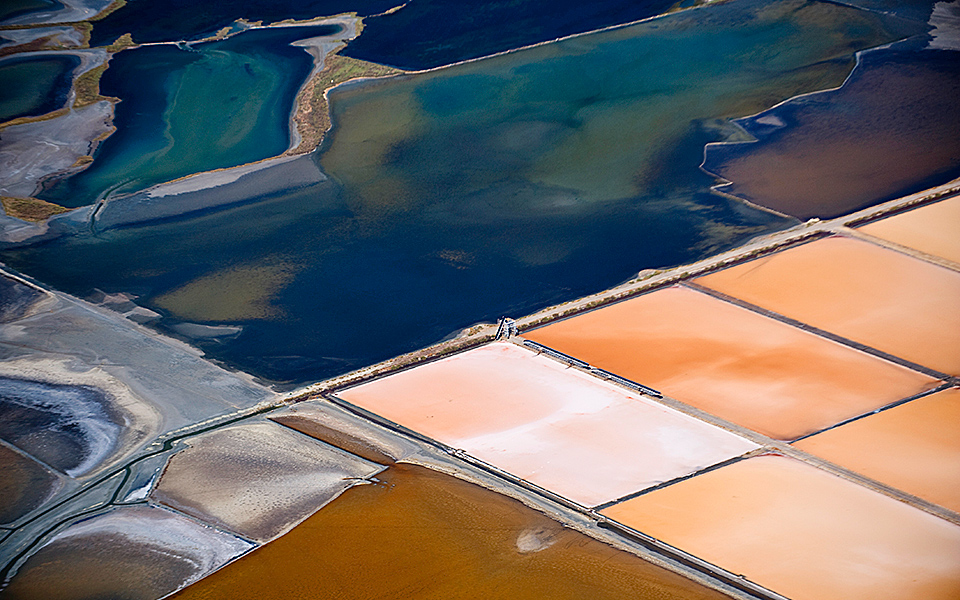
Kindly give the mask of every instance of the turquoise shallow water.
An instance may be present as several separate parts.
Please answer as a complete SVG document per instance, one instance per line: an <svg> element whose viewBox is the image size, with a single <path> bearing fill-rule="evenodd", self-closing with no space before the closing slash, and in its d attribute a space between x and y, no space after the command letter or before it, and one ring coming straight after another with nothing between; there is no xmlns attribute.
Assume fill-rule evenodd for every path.
<svg viewBox="0 0 960 600"><path fill-rule="evenodd" d="M841 83L853 65L853 52L916 32L917 26L829 3L742 0L420 75L343 88L331 95L335 128L316 158L333 180L209 214L67 238L1 254L7 263L59 288L83 295L93 288L139 294L139 301L165 314L164 328L182 321L242 325L239 336L196 341L209 355L275 381L302 382L340 373L428 344L475 322L524 313L614 285L641 270L689 262L794 222L708 193L714 179L699 170L705 143L724 139L731 131L726 119L757 112L795 94Z"/></svg>
<svg viewBox="0 0 960 600"><path fill-rule="evenodd" d="M334 25L253 30L224 40L182 48L174 45L150 46L122 52L113 57L101 81L101 93L123 99L116 107L114 123L119 129L100 146L91 167L40 195L68 207L90 204L103 195L131 192L197 172L243 164L283 153L289 144L289 117L294 98L313 65L311 56L302 48L289 46L289 42L334 32Z"/></svg>

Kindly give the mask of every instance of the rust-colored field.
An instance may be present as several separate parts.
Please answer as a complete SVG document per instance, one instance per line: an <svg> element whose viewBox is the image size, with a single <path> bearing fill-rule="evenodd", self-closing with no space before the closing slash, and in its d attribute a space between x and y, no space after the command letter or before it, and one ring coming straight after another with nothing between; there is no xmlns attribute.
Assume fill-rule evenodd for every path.
<svg viewBox="0 0 960 600"><path fill-rule="evenodd" d="M607 516L703 558L795 600L849 600L857 597L878 600L954 600L960 596L960 527L949 522L795 460L769 455L744 460L619 504L603 511Z"/></svg>
<svg viewBox="0 0 960 600"><path fill-rule="evenodd" d="M960 373L960 273L862 241L843 237L832 237L789 249L698 278L697 282L705 286L910 361L952 375Z"/></svg>
<svg viewBox="0 0 960 600"><path fill-rule="evenodd" d="M866 225L859 228L862 232L960 264L960 195L955 197L886 218Z"/></svg>
<svg viewBox="0 0 960 600"><path fill-rule="evenodd" d="M559 524L519 502L458 479L415 466L399 464L378 476L379 484L354 487L292 531L179 593L177 599L271 600L348 598L352 600L467 599L593 599L722 600L722 595Z"/></svg>
<svg viewBox="0 0 960 600"><path fill-rule="evenodd" d="M340 392L344 399L476 457L586 506L595 506L690 473L755 449L756 445L740 437L510 343L495 343Z"/></svg>
<svg viewBox="0 0 960 600"><path fill-rule="evenodd" d="M687 288L674 286L548 325L524 336L613 372L655 388L672 397L733 422L778 439L794 439L933 387L936 380Z"/></svg>
<svg viewBox="0 0 960 600"><path fill-rule="evenodd" d="M857 472L960 513L960 408L960 389L954 388L927 396L797 442L797 447Z"/></svg>

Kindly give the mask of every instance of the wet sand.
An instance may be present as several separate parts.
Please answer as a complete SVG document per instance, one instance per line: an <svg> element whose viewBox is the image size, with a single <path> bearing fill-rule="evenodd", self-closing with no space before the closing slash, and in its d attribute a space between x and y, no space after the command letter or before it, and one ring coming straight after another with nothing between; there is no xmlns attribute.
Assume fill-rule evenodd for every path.
<svg viewBox="0 0 960 600"><path fill-rule="evenodd" d="M960 596L960 527L944 520L800 462L778 456L760 456L730 465L626 502L603 511L605 515L730 570L795 600L848 600L855 598L916 600L952 600Z"/></svg>
<svg viewBox="0 0 960 600"><path fill-rule="evenodd" d="M960 195L862 226L859 230L870 235L886 240L938 257L960 264Z"/></svg>
<svg viewBox="0 0 960 600"><path fill-rule="evenodd" d="M936 386L934 379L684 287L670 287L524 333L526 337L653 388L685 403L777 439L792 440Z"/></svg>
<svg viewBox="0 0 960 600"><path fill-rule="evenodd" d="M251 544L163 509L147 506L135 506L111 510L77 522L56 534L23 564L1 596L5 598L21 600L29 599L88 600L95 598L134 600L154 600L165 596L209 573L250 548Z"/></svg>
<svg viewBox="0 0 960 600"><path fill-rule="evenodd" d="M413 598L507 600L534 599L719 599L727 597L567 528L516 501L452 477L410 465L398 465L377 476L380 483L353 488L286 535L177 594L176 599L327 599L332 598L406 600Z"/></svg>
<svg viewBox="0 0 960 600"><path fill-rule="evenodd" d="M495 343L338 393L345 400L469 454L585 506L595 506L693 472L758 448L754 443L574 369L511 344Z"/></svg>
<svg viewBox="0 0 960 600"><path fill-rule="evenodd" d="M960 512L960 427L960 389L955 388L924 397L795 443L798 448L956 512Z"/></svg>
<svg viewBox="0 0 960 600"><path fill-rule="evenodd" d="M391 435L382 435L365 420L360 419L324 401L313 400L297 403L284 410L274 412L268 417L273 421L373 462L384 465L391 465L408 456L415 454L419 451L419 446L411 440Z"/></svg>
<svg viewBox="0 0 960 600"><path fill-rule="evenodd" d="M190 447L171 458L151 498L204 521L215 524L259 542L265 542L282 534L363 478L377 473L381 467L268 421L250 423L218 430L189 440Z"/></svg>
<svg viewBox="0 0 960 600"><path fill-rule="evenodd" d="M960 279L960 273L861 241L842 237L833 237L799 246L698 278L697 283L918 364L952 375L960 374Z"/></svg>
<svg viewBox="0 0 960 600"><path fill-rule="evenodd" d="M61 483L56 476L37 462L26 456L0 444L0 524L11 524L41 505L61 487Z"/></svg>

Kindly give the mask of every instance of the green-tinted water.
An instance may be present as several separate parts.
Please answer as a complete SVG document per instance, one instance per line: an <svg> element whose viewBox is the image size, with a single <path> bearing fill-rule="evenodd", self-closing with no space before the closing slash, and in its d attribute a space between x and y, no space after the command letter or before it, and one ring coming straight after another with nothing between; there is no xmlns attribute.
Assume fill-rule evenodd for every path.
<svg viewBox="0 0 960 600"><path fill-rule="evenodd" d="M886 29L884 20L870 13L828 4L788 1L765 6L750 1L712 7L598 35L585 36L380 85L346 89L332 94L336 129L321 163L325 170L345 184L349 201L358 214L378 218L395 212L430 208L431 212L480 212L508 220L536 215L541 219L588 214L606 203L645 201L673 185L668 174L675 166L676 151L695 124L753 113L799 93L840 84L851 69L855 50L895 39L899 33Z"/></svg>

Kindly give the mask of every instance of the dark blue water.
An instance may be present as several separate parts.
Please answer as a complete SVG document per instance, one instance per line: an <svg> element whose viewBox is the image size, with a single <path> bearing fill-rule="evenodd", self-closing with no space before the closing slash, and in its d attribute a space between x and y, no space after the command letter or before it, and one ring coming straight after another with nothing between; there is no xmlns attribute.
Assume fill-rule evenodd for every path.
<svg viewBox="0 0 960 600"><path fill-rule="evenodd" d="M641 270L685 263L736 245L751 237L796 222L708 193L714 180L699 169L704 143L721 139L724 117L754 113L800 92L841 83L850 70L855 50L895 39L904 32L876 15L834 5L796 0L771 13L761 1L730 2L675 15L657 22L586 37L421 75L343 88L331 96L335 128L316 158L336 180L215 212L69 238L1 254L8 264L68 292L86 296L93 288L138 294L138 302L164 313L163 328L185 321L242 326L239 336L195 340L210 356L274 381L297 383L328 377L427 345L473 323L520 315L617 284Z"/></svg>
<svg viewBox="0 0 960 600"><path fill-rule="evenodd" d="M187 50L173 45L151 46L125 51L114 56L101 80L101 93L123 99L115 108L114 122L118 130L98 147L93 166L41 193L42 198L70 207L91 204L108 191L114 194L130 192L198 172L244 164L283 153L289 145L289 116L295 95L313 66L313 58L301 48L288 45L292 41L336 32L335 25L251 30L222 41L198 44Z"/></svg>
<svg viewBox="0 0 960 600"><path fill-rule="evenodd" d="M481 2L466 0L413 0L406 7L392 14L366 19L363 34L349 45L343 54L356 58L412 70L426 69L529 45L569 35L634 21L660 14L678 3L674 0L607 0L590 2L563 0L496 0Z"/></svg>
<svg viewBox="0 0 960 600"><path fill-rule="evenodd" d="M866 9L894 15L903 18L926 22L931 14L933 7L939 0L844 0L844 4L860 7Z"/></svg>
<svg viewBox="0 0 960 600"><path fill-rule="evenodd" d="M462 0L411 0L400 10L392 14L367 19L362 37L351 43L345 54L356 58L411 69L423 69L477 57L574 34L654 16L678 4L675 0L605 0L590 2L575 2L568 0L497 0L481 2ZM131 0L126 6L95 24L91 40L93 46L109 44L124 33L131 32L135 41L142 42L194 39L228 25L238 18L269 23L289 18L301 19L356 11L360 16L375 15L402 4L402 0L329 0L301 2L290 0L247 0L235 2L215 2ZM689 0L678 5L693 4Z"/></svg>
<svg viewBox="0 0 960 600"><path fill-rule="evenodd" d="M91 46L100 46L109 44L125 33L132 33L133 39L139 43L198 39L215 32L241 18L250 21L262 21L269 24L288 19L302 20L356 11L361 16L376 14L398 5L398 0L232 0L228 2L210 2L191 0L128 0L127 5L95 23L90 42Z"/></svg>
<svg viewBox="0 0 960 600"><path fill-rule="evenodd" d="M5 0L0 6L0 21L13 18L21 15L42 10L52 10L63 6L55 0Z"/></svg>
<svg viewBox="0 0 960 600"><path fill-rule="evenodd" d="M72 72L80 63L79 57L68 55L17 57L8 58L0 62L0 122L20 117L39 116L63 107L69 95L72 85Z"/></svg>

